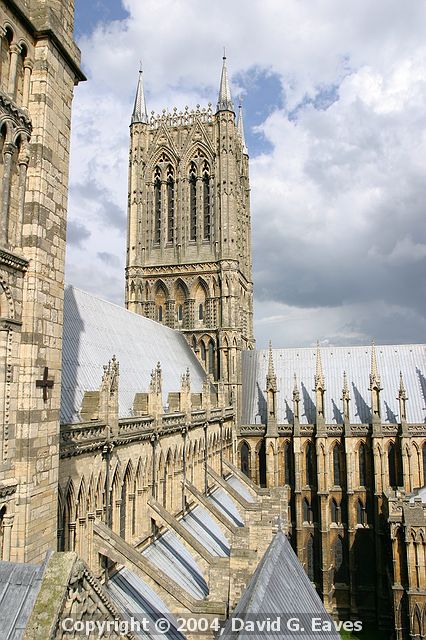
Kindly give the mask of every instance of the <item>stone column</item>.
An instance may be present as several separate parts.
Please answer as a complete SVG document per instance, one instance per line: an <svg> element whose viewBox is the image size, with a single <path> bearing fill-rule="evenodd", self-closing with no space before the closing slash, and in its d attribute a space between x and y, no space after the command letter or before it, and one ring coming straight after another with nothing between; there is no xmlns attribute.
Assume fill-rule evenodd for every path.
<svg viewBox="0 0 426 640"><path fill-rule="evenodd" d="M15 92L18 57L21 51L21 47L19 45L12 43L9 48L10 58L9 72L8 87L8 93L13 96Z"/></svg>
<svg viewBox="0 0 426 640"><path fill-rule="evenodd" d="M18 158L19 175L18 192L18 221L16 226L15 239L15 243L17 247L22 247L23 223L27 176L27 172L29 161L29 153L27 140L22 143L21 151Z"/></svg>
<svg viewBox="0 0 426 640"><path fill-rule="evenodd" d="M2 527L3 525L3 542L2 559L5 561L10 561L11 555L11 537L12 529L14 518L14 514L5 514L3 517Z"/></svg>
<svg viewBox="0 0 426 640"><path fill-rule="evenodd" d="M68 526L69 530L69 538L68 551L74 551L75 549L75 536L76 522L70 522Z"/></svg>
<svg viewBox="0 0 426 640"><path fill-rule="evenodd" d="M1 237L6 245L8 241L8 217L11 179L12 159L16 146L11 143L5 143L3 151L4 166L3 177L1 211Z"/></svg>
<svg viewBox="0 0 426 640"><path fill-rule="evenodd" d="M29 60L25 60L24 65L24 72L23 95L22 106L24 109L28 108L30 89L30 85L31 75L33 67L33 63Z"/></svg>
<svg viewBox="0 0 426 640"><path fill-rule="evenodd" d="M175 300L171 299L170 299L166 301L166 311L165 309L166 314L165 321L166 325L172 328L176 327L175 326Z"/></svg>
<svg viewBox="0 0 426 640"><path fill-rule="evenodd" d="M97 573L101 572L100 571L100 567L97 563L97 555L94 551L93 539L94 537L93 528L96 515L92 512L87 514L87 561L91 569Z"/></svg>
<svg viewBox="0 0 426 640"><path fill-rule="evenodd" d="M126 528L125 537L126 541L130 543L133 538L133 517L134 511L136 504L136 498L135 493L128 494L128 503L126 509Z"/></svg>
<svg viewBox="0 0 426 640"><path fill-rule="evenodd" d="M188 299L185 303L186 326L186 328L190 329L194 329L195 315L195 299Z"/></svg>

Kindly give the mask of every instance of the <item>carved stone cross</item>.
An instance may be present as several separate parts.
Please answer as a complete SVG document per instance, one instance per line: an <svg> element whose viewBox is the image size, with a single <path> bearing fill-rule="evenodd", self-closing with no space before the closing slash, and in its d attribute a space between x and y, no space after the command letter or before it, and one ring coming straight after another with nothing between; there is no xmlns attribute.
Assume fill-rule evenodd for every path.
<svg viewBox="0 0 426 640"><path fill-rule="evenodd" d="M43 398L44 402L47 402L48 397L47 390L53 388L54 384L54 381L48 379L48 367L44 367L43 379L41 380L37 380L36 383L36 387L38 388L42 388L43 390Z"/></svg>

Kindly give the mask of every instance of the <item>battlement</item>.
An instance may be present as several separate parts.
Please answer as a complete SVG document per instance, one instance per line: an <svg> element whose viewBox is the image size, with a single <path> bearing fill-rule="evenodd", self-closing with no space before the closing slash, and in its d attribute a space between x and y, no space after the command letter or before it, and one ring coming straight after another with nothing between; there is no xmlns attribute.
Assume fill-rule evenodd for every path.
<svg viewBox="0 0 426 640"><path fill-rule="evenodd" d="M213 124L214 120L214 114L212 108L212 103L209 102L207 107L201 108L199 104L197 104L195 109L190 109L187 105L184 110L177 111L179 110L175 106L171 112L165 109L162 110L162 113L155 113L153 110L148 120L148 125L150 129L157 129L164 125L164 126L172 128L191 126L197 121L207 125Z"/></svg>

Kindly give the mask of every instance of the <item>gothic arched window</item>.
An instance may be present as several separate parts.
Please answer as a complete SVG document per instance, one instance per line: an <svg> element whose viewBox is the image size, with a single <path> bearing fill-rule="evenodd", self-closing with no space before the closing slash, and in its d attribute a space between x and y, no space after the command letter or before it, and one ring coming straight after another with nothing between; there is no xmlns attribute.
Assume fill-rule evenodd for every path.
<svg viewBox="0 0 426 640"><path fill-rule="evenodd" d="M206 349L204 343L205 342L201 342L201 358L204 363L206 362Z"/></svg>
<svg viewBox="0 0 426 640"><path fill-rule="evenodd" d="M244 441L241 446L240 454L241 464L241 471L248 477L250 477L250 450L248 444Z"/></svg>
<svg viewBox="0 0 426 640"><path fill-rule="evenodd" d="M401 470L401 463L399 455L399 451L396 443L390 443L388 450L388 458L389 480L389 485L394 488L402 485Z"/></svg>
<svg viewBox="0 0 426 640"><path fill-rule="evenodd" d="M334 573L334 583L341 582L346 582L347 573L345 564L344 551L344 544L342 538L337 537L334 543L332 548Z"/></svg>
<svg viewBox="0 0 426 640"><path fill-rule="evenodd" d="M167 172L167 219L168 223L167 240L169 242L174 242L174 220L175 198L175 183L174 179L173 170L171 166L169 166Z"/></svg>
<svg viewBox="0 0 426 640"><path fill-rule="evenodd" d="M181 304L178 305L177 314L177 318L179 322L182 322L183 318L183 305Z"/></svg>
<svg viewBox="0 0 426 640"><path fill-rule="evenodd" d="M330 510L331 512L331 521L336 524L340 524L340 510L337 503L335 499L333 498L331 502Z"/></svg>
<svg viewBox="0 0 426 640"><path fill-rule="evenodd" d="M306 484L310 486L314 485L314 472L313 449L312 442L308 442L306 449L305 461L306 463Z"/></svg>
<svg viewBox="0 0 426 640"><path fill-rule="evenodd" d="M363 504L360 498L357 502L357 523L361 525L365 525L365 509Z"/></svg>
<svg viewBox="0 0 426 640"><path fill-rule="evenodd" d="M161 175L160 168L156 166L154 177L154 242L159 244L161 239L161 211L162 207L161 196Z"/></svg>
<svg viewBox="0 0 426 640"><path fill-rule="evenodd" d="M204 307L202 303L200 303L198 307L198 318L199 320L203 320L204 318Z"/></svg>
<svg viewBox="0 0 426 640"><path fill-rule="evenodd" d="M312 523L312 509L308 499L304 497L303 504L303 521L305 522Z"/></svg>
<svg viewBox="0 0 426 640"><path fill-rule="evenodd" d="M209 359L208 370L210 374L215 375L215 350L213 341L210 341L209 346Z"/></svg>
<svg viewBox="0 0 426 640"><path fill-rule="evenodd" d="M340 448L339 444L336 444L333 449L333 481L335 486L341 486L341 463Z"/></svg>
<svg viewBox="0 0 426 640"><path fill-rule="evenodd" d="M365 487L367 483L366 472L366 447L364 443L361 443L359 450L359 461L358 459L359 466L359 485Z"/></svg>
<svg viewBox="0 0 426 640"><path fill-rule="evenodd" d="M196 240L197 234L197 171L196 166L194 162L192 162L190 167L189 178L189 193L190 215L190 240Z"/></svg>
<svg viewBox="0 0 426 640"><path fill-rule="evenodd" d="M203 174L202 178L203 184L203 229L204 231L203 236L205 240L210 240L211 236L211 196L210 177L209 166L207 162L204 162L203 169Z"/></svg>
<svg viewBox="0 0 426 640"><path fill-rule="evenodd" d="M284 447L284 481L286 485L292 485L292 476L293 460L291 442L287 441Z"/></svg>

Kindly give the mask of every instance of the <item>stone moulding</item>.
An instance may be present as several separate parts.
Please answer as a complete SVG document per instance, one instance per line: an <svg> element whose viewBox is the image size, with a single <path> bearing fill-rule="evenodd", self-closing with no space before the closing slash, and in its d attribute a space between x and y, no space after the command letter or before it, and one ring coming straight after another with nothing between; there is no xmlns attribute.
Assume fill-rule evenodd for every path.
<svg viewBox="0 0 426 640"><path fill-rule="evenodd" d="M181 431L184 426L193 429L205 424L206 421L212 424L222 420L222 414L208 417L206 411L192 411L191 422L187 424L185 414L179 413L163 416L160 424L157 428L154 419L150 416L145 416L138 419L127 419L119 422L119 430L118 435L114 435L108 440L112 445L117 446L126 445L135 442L141 442L149 440L153 434L157 433L160 437ZM73 425L62 425L60 436L60 458L69 458L102 449L107 439L107 424L98 422L94 424L84 423ZM229 411L224 413L224 420L231 419L234 415L232 406Z"/></svg>
<svg viewBox="0 0 426 640"><path fill-rule="evenodd" d="M11 268L16 271L26 272L28 268L29 262L28 260L22 257L8 251L3 248L0 248L0 265L5 266Z"/></svg>
<svg viewBox="0 0 426 640"><path fill-rule="evenodd" d="M2 500L11 496L16 492L17 486L17 481L13 481L8 483L7 484L3 483L0 484L0 500Z"/></svg>
<svg viewBox="0 0 426 640"><path fill-rule="evenodd" d="M5 115L10 117L14 122L15 126L20 128L24 128L30 134L32 130L32 125L31 120L26 112L19 108L10 98L10 97L0 90L0 115L2 110Z"/></svg>

